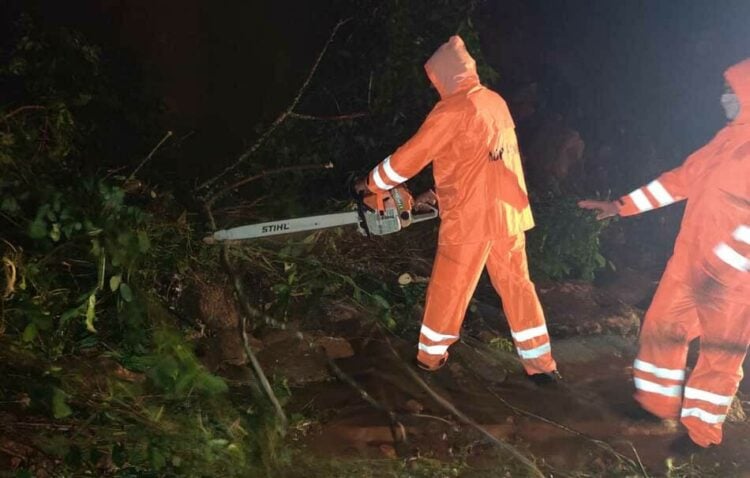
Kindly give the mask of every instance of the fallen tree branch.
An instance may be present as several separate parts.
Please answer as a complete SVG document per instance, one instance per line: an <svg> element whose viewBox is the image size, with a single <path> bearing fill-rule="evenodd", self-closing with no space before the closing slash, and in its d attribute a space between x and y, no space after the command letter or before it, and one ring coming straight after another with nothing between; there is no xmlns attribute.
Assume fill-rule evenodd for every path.
<svg viewBox="0 0 750 478"><path fill-rule="evenodd" d="M287 115L292 118L303 120L328 121L337 121L355 119L367 116L369 114L366 112L361 112L341 115L329 116L317 116L298 113L292 112Z"/></svg>
<svg viewBox="0 0 750 478"><path fill-rule="evenodd" d="M151 151L141 162L130 175L127 179L127 181L132 180L140 169L150 160L157 150L161 147L163 143L173 135L173 133L170 129L165 135L157 144Z"/></svg>
<svg viewBox="0 0 750 478"><path fill-rule="evenodd" d="M47 108L45 106L37 105L26 105L17 108L4 116L0 120L0 121L5 122L14 116L24 111L31 110L42 110Z"/></svg>
<svg viewBox="0 0 750 478"><path fill-rule="evenodd" d="M232 264L229 252L229 244L225 243L221 245L221 251L220 255L226 271L234 287L236 298L240 305L242 312L240 315L240 332L245 353L249 360L254 374L260 383L264 392L274 408L277 416L281 423L282 434L285 433L288 423L286 415L249 343L246 330L248 316L253 317L259 317L265 315L251 306L249 301L245 293L240 276L234 268ZM206 204L205 209L210 225L212 232L217 229L215 220L210 205Z"/></svg>
<svg viewBox="0 0 750 478"><path fill-rule="evenodd" d="M242 213L240 212L251 210L255 208L264 201L265 201L269 198L268 194L257 198L249 202L245 203L234 204L234 205L221 208L216 210L216 213L221 214L231 214Z"/></svg>
<svg viewBox="0 0 750 478"><path fill-rule="evenodd" d="M238 181L222 189L210 197L205 201L206 207L211 208L215 202L229 192L256 180L269 176L282 173L296 171L319 169L329 169L333 168L333 164L331 162L321 165L302 165L282 167L266 171L261 172Z"/></svg>
<svg viewBox="0 0 750 478"><path fill-rule="evenodd" d="M259 138L255 142L252 146L243 153L230 165L217 175L207 180L198 186L197 190L201 190L209 187L215 183L216 181L235 169L257 151L266 141L277 128L291 115L309 86L310 83L318 68L320 63L340 28L350 20L345 20L341 20L335 25L322 49L318 55L308 75L288 108L280 114Z"/></svg>

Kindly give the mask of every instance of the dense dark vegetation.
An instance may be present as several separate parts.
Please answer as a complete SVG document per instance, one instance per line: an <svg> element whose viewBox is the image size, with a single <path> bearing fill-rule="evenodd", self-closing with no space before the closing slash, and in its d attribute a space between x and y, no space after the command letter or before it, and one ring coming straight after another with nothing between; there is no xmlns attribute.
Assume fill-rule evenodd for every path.
<svg viewBox="0 0 750 478"><path fill-rule="evenodd" d="M205 283L228 284L227 266L245 283L249 334L277 327L294 317L320 321L326 304L345 300L396 334L407 333L416 327L414 312L424 296L424 282L398 284L394 279L418 259L427 276L435 226L419 229L419 246L402 237L369 243L344 230L229 248L222 264L219 249L199 242L215 222L220 228L266 218L332 211L348 207L346 184L410 135L436 99L423 74L422 63L449 34L461 33L481 66L480 75L491 86L499 76L482 57L473 2L441 0L420 11L394 0L341 15L343 21L309 81L278 120L248 132L247 148L219 162L203 176L185 181L179 132L165 136L161 102L138 67L115 49L101 48L80 32L41 21L32 13L13 16L0 49L0 246L3 264L0 291L0 432L17 443L3 476L136 476L255 476L282 472L290 462L305 463L285 440L283 424L258 385L238 388L208 370L196 354L201 334L197 307L187 307L179 294ZM538 279L591 278L607 263L598 249L602 226L576 210L570 193L575 187L532 188L539 226L531 236L529 252ZM290 392L281 376L272 378L273 393L283 403ZM414 182L417 190L429 184L428 171ZM258 178L235 188L231 184L253 176ZM427 465L424 477L444 465ZM335 89L336 105L327 99ZM303 417L292 416L291 427Z"/></svg>

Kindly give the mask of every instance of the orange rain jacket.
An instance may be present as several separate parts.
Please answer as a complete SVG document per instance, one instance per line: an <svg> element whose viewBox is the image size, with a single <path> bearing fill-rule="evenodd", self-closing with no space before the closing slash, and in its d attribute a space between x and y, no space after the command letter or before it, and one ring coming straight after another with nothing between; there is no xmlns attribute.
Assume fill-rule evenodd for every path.
<svg viewBox="0 0 750 478"><path fill-rule="evenodd" d="M750 304L750 58L728 69L725 78L738 97L740 104L740 115L716 134L710 142L690 156L683 165L663 174L659 178L621 198L620 215L625 216L637 214L687 198L686 209L673 255L664 273L727 301ZM707 277L713 279L720 287L705 287Z"/></svg>
<svg viewBox="0 0 750 478"><path fill-rule="evenodd" d="M722 442L722 427L743 374L742 365L750 339L750 161L750 58L726 71L725 77L739 99L740 115L722 130L705 146L690 156L684 164L621 199L620 215L633 215L687 198L686 210L674 252L645 318L640 338L641 346L633 368L636 400L647 410L662 418L680 418L694 442L703 447ZM685 368L690 340L701 339L701 348L696 365L688 377Z"/></svg>
<svg viewBox="0 0 750 478"><path fill-rule="evenodd" d="M534 223L529 205L513 121L505 101L498 95L480 84L475 62L468 53L461 38L453 35L430 59L425 66L428 77L438 91L441 98L414 136L372 170L368 177L368 188L375 193L382 192L408 180L431 162L440 209L441 222L438 244L453 245L480 242L514 236L533 227Z"/></svg>

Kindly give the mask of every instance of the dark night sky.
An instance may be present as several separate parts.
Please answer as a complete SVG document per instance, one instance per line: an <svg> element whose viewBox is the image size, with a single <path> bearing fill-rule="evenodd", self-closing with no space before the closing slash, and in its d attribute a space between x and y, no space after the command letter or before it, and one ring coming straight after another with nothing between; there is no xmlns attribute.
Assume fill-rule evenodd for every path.
<svg viewBox="0 0 750 478"><path fill-rule="evenodd" d="M723 124L718 99L722 87L721 72L732 63L750 55L750 1L744 0L586 0L487 0L482 7L483 19L479 23L485 56L503 77L497 86L505 96L533 80L548 90L548 105L559 110L587 141L601 141L626 131L631 138L647 138L660 153L679 158L704 142ZM219 4L196 0L80 0L76 9L47 0L47 15L55 21L77 25L132 51L156 77L171 113L168 126L179 131L196 130L196 154L232 155L254 137L253 127L270 121L287 105L340 13L327 7L328 1L262 1L224 0Z"/></svg>
<svg viewBox="0 0 750 478"><path fill-rule="evenodd" d="M647 136L663 154L684 155L705 141L723 123L718 98L721 88L721 72L730 64L750 54L750 2L743 0L618 1L568 0L486 1L483 11L489 16L481 25L487 58L504 75L521 63L531 64L532 81L557 79L564 87L553 89L551 103L570 108L565 113L584 136L615 134L611 130L628 128L635 137ZM106 12L119 18L121 39L139 49L161 71L169 103L185 127L197 127L221 142L246 136L252 126L272 118L289 100L338 15L321 7L326 2L222 2L221 8L196 0L148 2L108 0ZM506 48L503 39L513 40ZM506 62L505 55L518 60ZM509 89L519 86L510 82Z"/></svg>
<svg viewBox="0 0 750 478"><path fill-rule="evenodd" d="M619 127L624 123L662 144L672 142L682 155L699 145L723 123L718 100L722 86L721 74L726 67L750 55L750 2L739 0L712 1L694 0L667 1L631 0L627 1L533 0L526 3L533 29L540 37L533 42L541 57L542 75L557 74L570 85L574 96L574 108L582 111L576 119L580 127L593 133L606 134L602 129ZM496 3L495 17L501 22L504 1Z"/></svg>

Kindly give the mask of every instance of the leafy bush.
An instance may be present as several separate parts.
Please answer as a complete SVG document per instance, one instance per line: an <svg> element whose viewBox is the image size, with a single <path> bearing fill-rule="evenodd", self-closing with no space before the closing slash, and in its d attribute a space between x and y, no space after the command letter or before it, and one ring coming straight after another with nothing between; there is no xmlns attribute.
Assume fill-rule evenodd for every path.
<svg viewBox="0 0 750 478"><path fill-rule="evenodd" d="M106 74L98 49L68 30L40 31L25 17L18 25L13 44L0 46L0 55L6 61L0 69L0 95L0 234L0 376L19 378L0 382L2 409L16 416L28 415L47 425L32 433L17 433L12 438L41 451L45 458L33 465L59 476L253 476L275 459L270 436L275 436L273 414L266 413L262 405L247 406L254 396L247 396L244 412L232 402L226 382L210 373L197 359L180 326L155 296L156 278L173 272L169 268L190 263L189 226L178 231L166 218L147 213L150 197L131 193L126 178L105 173L104 165L117 162L144 138L134 140L125 147L109 135L116 130L119 138L139 136L120 119L125 108L138 117L139 101L129 101ZM18 469L19 476L32 475L30 469Z"/></svg>
<svg viewBox="0 0 750 478"><path fill-rule="evenodd" d="M406 231L394 237L367 240L354 231L333 230L314 232L301 239L289 239L281 243L263 242L248 243L231 251L255 274L247 281L255 283L265 312L280 323L291 317L309 316L309 320L319 315L326 302L343 300L373 315L391 330L401 332L418 327L418 321L414 321L413 310L423 303L426 287L425 281L399 281L393 271L410 270L409 261L413 259L399 252L413 247Z"/></svg>
<svg viewBox="0 0 750 478"><path fill-rule="evenodd" d="M608 266L613 267L600 252L600 234L607 225L607 221L597 221L590 212L580 209L573 198L550 196L532 200L532 208L537 226L529 232L527 250L531 270L533 275L553 280L574 279L593 281L596 271Z"/></svg>

